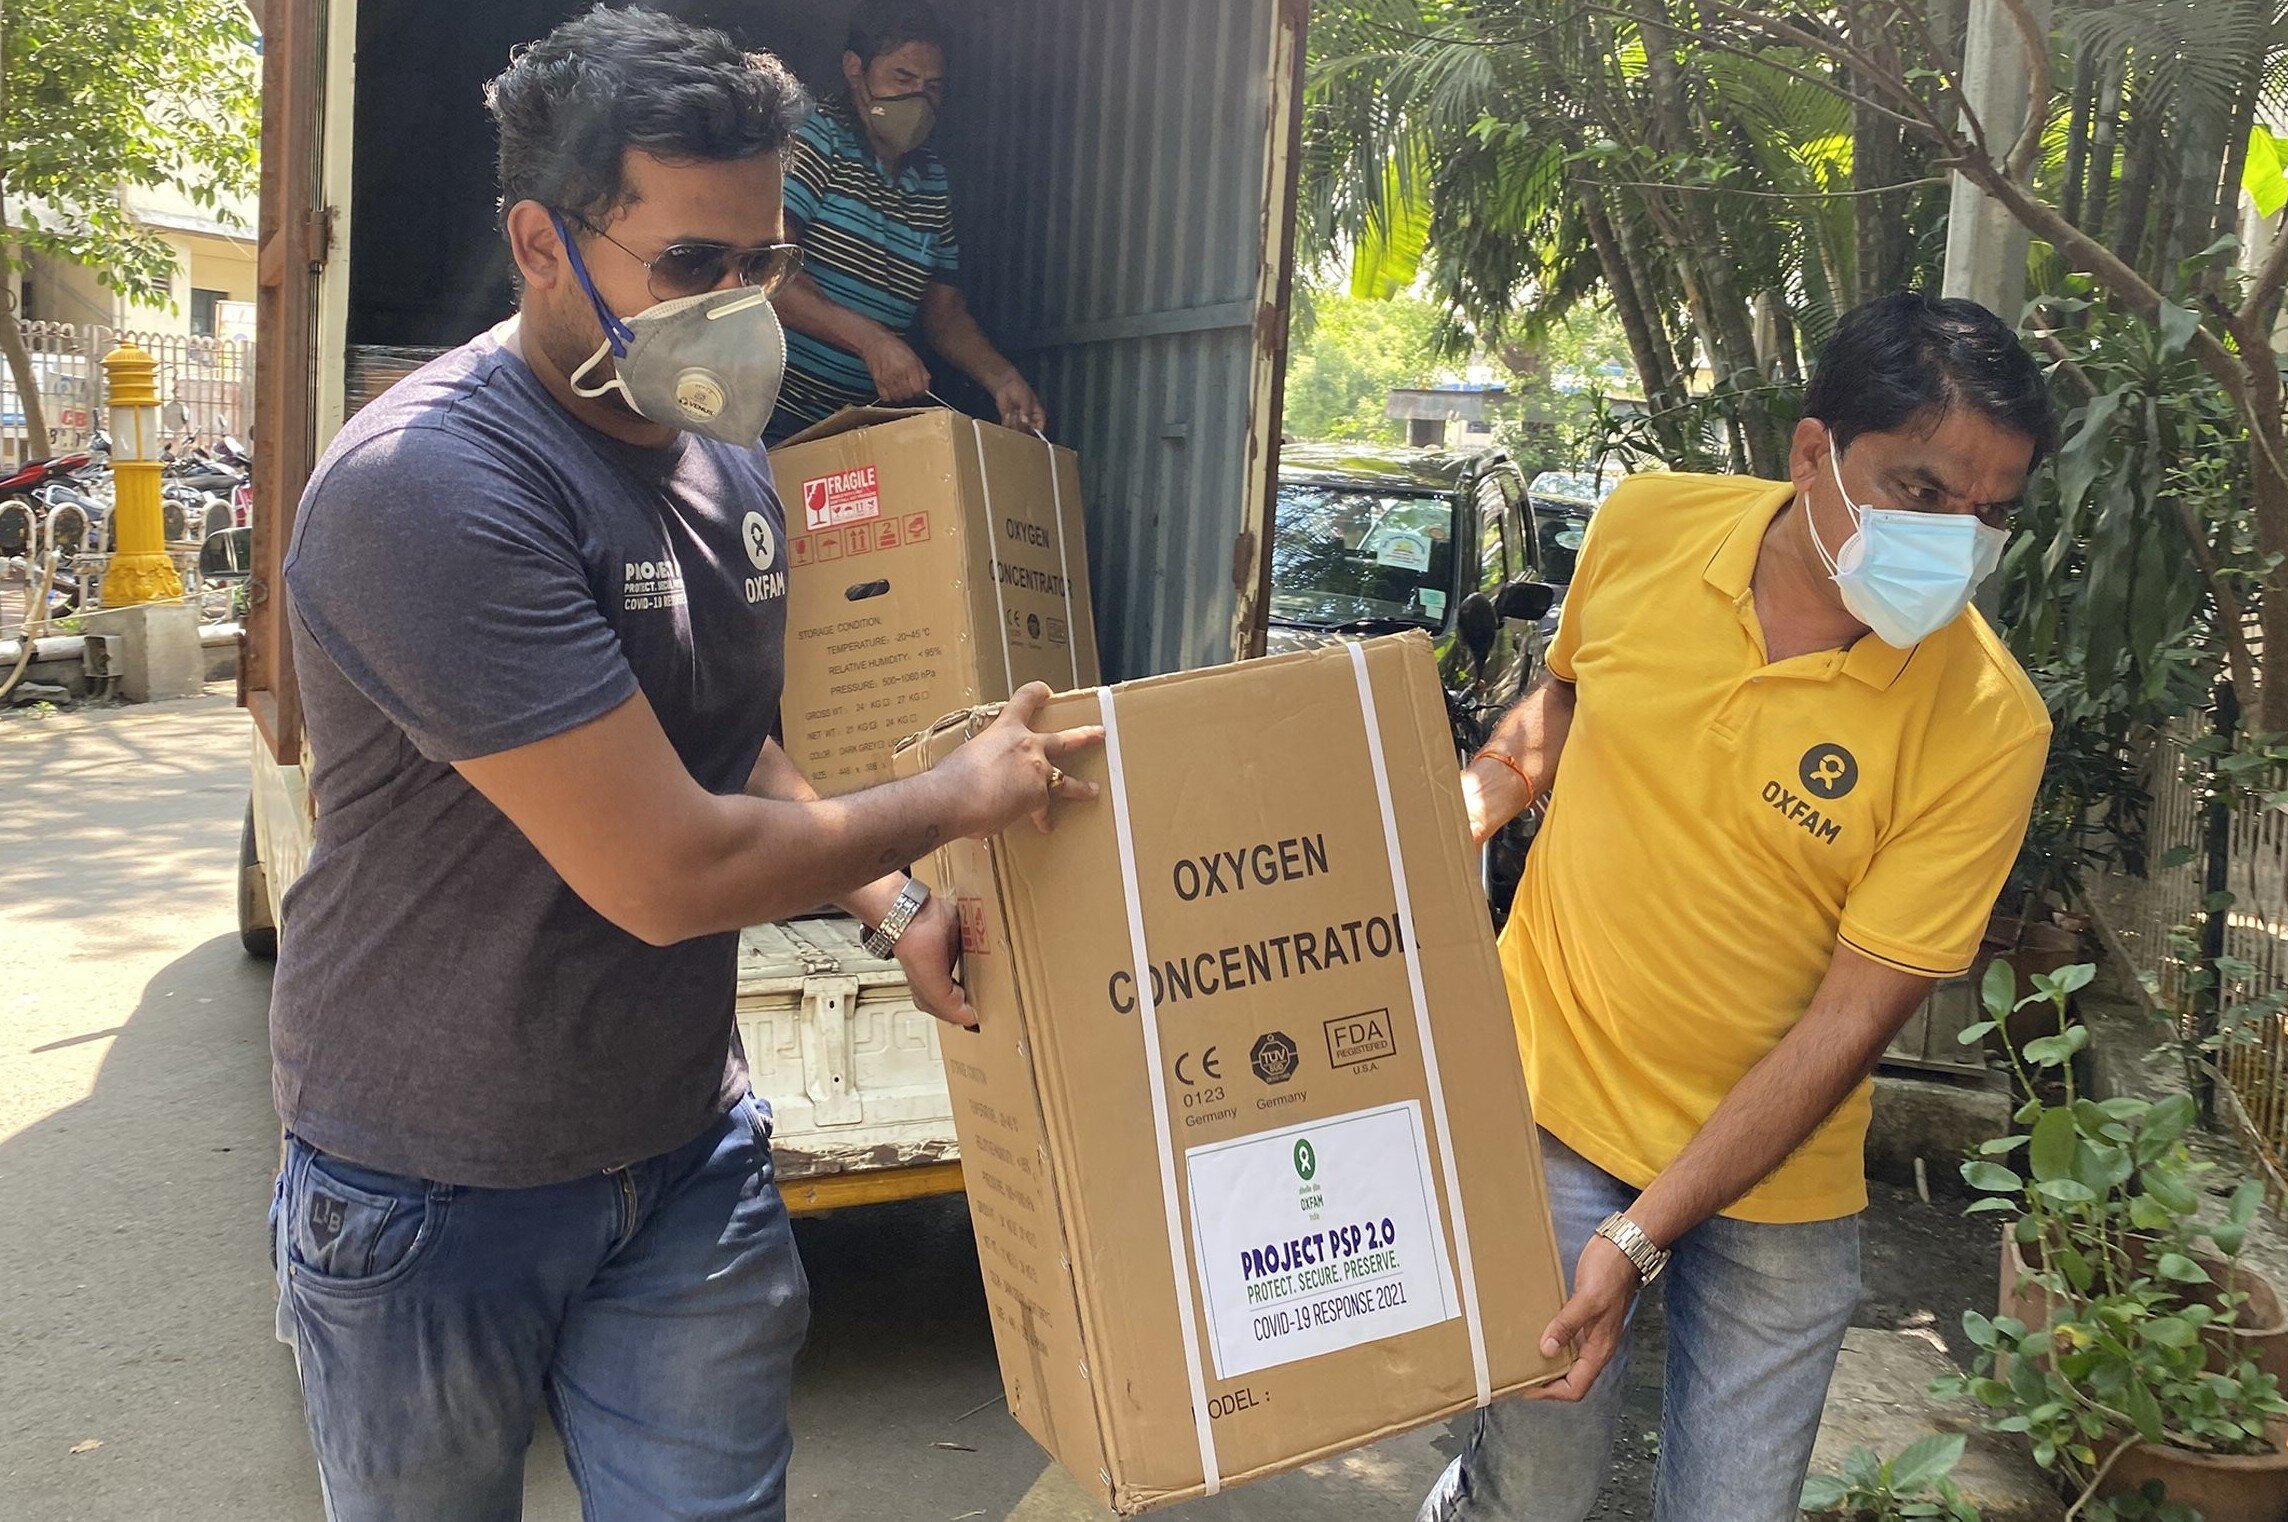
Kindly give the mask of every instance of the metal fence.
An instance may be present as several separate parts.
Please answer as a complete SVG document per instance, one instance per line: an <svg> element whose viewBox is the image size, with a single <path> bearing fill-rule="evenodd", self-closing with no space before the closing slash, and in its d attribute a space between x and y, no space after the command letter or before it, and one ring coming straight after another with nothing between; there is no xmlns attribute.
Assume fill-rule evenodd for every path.
<svg viewBox="0 0 2288 1522"><path fill-rule="evenodd" d="M163 423L169 442L205 447L226 432L245 440L253 415L253 345L251 341L119 330L101 326L27 321L20 324L49 432L49 454L84 448L94 431L104 426L105 384L101 358L120 342L132 343L157 359ZM12 468L30 456L26 414L11 366L0 365L0 458Z"/></svg>
<svg viewBox="0 0 2288 1522"><path fill-rule="evenodd" d="M2229 1017L2232 1010L2288 990L2288 812L2252 800L2231 808L2228 829L2212 843L2208 826L2209 791L2199 760L2188 770L2186 750L2206 728L2197 720L2183 722L2157 737L2145 761L2150 798L2147 877L2110 873L2091 885L2090 898L2138 971L2151 977L2160 1008L2181 1023L2181 1034L2196 1034L2199 1018L2191 975L2201 961L2199 942L2213 866L2233 899L2223 913L2220 966L2226 971L2215 1002L2228 1016L2222 1026L2227 1039L2219 1062L2239 1123L2269 1172L2276 1199L2288 1193L2288 1012ZM2219 860L2211 862L2212 844L2222 846Z"/></svg>

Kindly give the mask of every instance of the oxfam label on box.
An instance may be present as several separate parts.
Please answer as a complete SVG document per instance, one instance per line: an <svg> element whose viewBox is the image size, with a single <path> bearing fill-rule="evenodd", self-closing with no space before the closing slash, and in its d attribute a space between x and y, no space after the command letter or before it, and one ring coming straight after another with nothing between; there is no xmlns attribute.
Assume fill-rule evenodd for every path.
<svg viewBox="0 0 2288 1522"><path fill-rule="evenodd" d="M1196 1269L1207 1311L1215 1374L1226 1379L1436 1324L1460 1314L1418 1101L1411 1100L1197 1147L1186 1152Z"/></svg>

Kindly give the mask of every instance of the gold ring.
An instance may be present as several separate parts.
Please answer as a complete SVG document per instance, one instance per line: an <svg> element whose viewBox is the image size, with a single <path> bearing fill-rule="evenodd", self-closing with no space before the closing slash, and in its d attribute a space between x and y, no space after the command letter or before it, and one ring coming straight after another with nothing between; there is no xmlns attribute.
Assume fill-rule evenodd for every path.
<svg viewBox="0 0 2288 1522"><path fill-rule="evenodd" d="M1066 775L1060 768L1052 764L1048 773L1047 784L1048 791L1053 795L1059 791Z"/></svg>

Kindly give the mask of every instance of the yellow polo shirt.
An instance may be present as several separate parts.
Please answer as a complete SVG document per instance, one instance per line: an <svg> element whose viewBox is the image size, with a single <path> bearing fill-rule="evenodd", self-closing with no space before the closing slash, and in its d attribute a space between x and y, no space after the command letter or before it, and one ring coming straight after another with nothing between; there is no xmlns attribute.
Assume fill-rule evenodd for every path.
<svg viewBox="0 0 2288 1522"><path fill-rule="evenodd" d="M1594 517L1548 661L1578 697L1546 824L1534 845L1500 946L1537 1120L1592 1163L1640 1188L1669 1165L1735 1085L1802 1017L1840 942L1887 964L1936 977L1964 972L2020 843L2046 754L2050 723L2032 683L1975 610L1906 651L1867 635L1850 647L1769 663L1750 588L1763 534L1794 488L1754 479L1654 473L1624 482ZM1757 1223L1840 1218L1864 1208L1863 1147L1872 1086L1864 1084L1790 1160L1725 1214Z"/></svg>

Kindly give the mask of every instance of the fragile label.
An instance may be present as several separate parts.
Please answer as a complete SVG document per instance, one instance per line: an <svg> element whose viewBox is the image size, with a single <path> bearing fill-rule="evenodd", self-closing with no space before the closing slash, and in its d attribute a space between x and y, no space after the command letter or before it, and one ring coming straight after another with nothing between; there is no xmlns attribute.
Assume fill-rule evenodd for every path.
<svg viewBox="0 0 2288 1522"><path fill-rule="evenodd" d="M1186 1155L1196 1265L1216 1377L1227 1379L1438 1324L1459 1314L1418 1101L1411 1100L1193 1148Z"/></svg>
<svg viewBox="0 0 2288 1522"><path fill-rule="evenodd" d="M813 531L876 519L882 516L877 467L868 465L803 481L802 492L806 527Z"/></svg>

